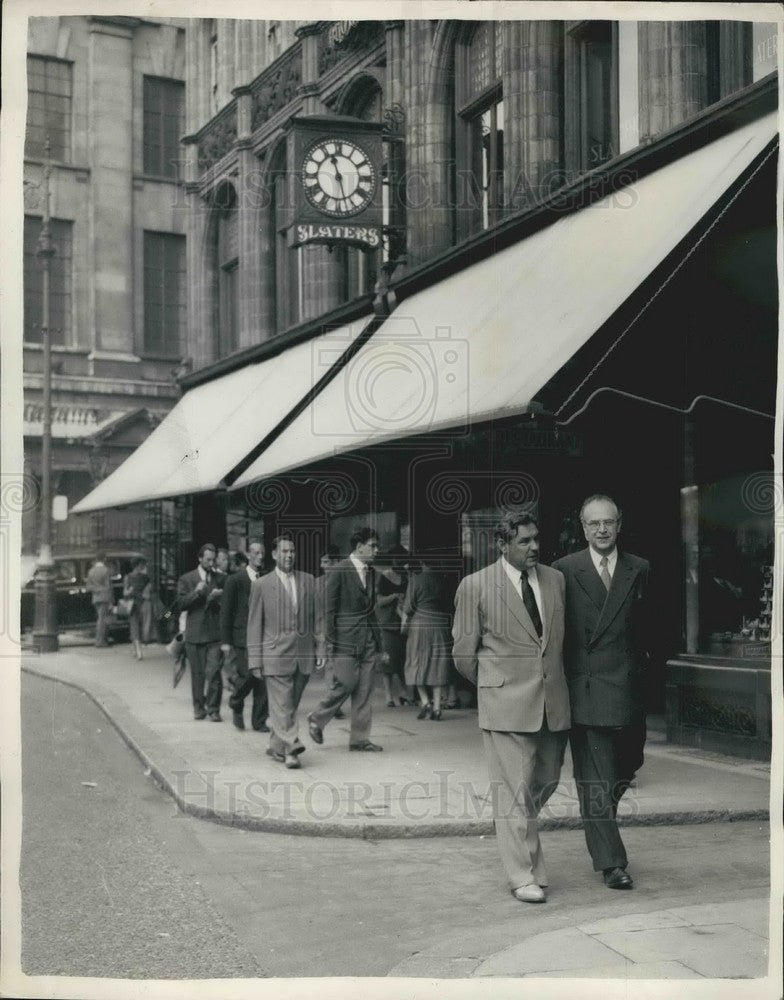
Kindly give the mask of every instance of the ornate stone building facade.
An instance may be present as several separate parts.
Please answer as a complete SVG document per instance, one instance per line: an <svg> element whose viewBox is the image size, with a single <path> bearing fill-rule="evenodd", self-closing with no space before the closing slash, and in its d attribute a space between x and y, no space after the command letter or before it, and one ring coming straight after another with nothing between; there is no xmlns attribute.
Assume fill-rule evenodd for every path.
<svg viewBox="0 0 784 1000"><path fill-rule="evenodd" d="M51 236L55 252L51 264L50 326L53 347L52 382L53 490L75 504L134 450L170 409L179 393L172 371L189 352L186 340L185 214L181 185L181 137L184 131L185 29L183 21L126 17L34 17L29 20L27 69L28 113L24 160L24 425L26 472L40 477L42 418L42 276L38 247L44 211L44 173L49 143ZM148 524L144 513L138 510L97 514L91 519L72 518L55 525L55 552L92 551L96 547L147 549ZM37 510L30 510L23 523L23 553L37 552Z"/></svg>

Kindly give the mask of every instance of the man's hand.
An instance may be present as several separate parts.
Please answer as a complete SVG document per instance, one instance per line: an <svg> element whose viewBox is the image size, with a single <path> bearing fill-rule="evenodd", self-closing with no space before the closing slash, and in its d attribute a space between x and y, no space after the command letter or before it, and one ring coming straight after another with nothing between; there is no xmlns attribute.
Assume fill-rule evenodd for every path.
<svg viewBox="0 0 784 1000"><path fill-rule="evenodd" d="M315 670L319 671L324 669L326 662L326 657L322 656L317 656L315 663Z"/></svg>
<svg viewBox="0 0 784 1000"><path fill-rule="evenodd" d="M223 591L221 588L215 588L208 594L207 601L209 602L214 600L222 595Z"/></svg>
<svg viewBox="0 0 784 1000"><path fill-rule="evenodd" d="M207 584L204 580L200 580L195 589L195 593L200 593L204 592L207 588Z"/></svg>
<svg viewBox="0 0 784 1000"><path fill-rule="evenodd" d="M232 648L230 644L224 644L221 644L220 648L221 652L226 653L230 653L231 649Z"/></svg>
<svg viewBox="0 0 784 1000"><path fill-rule="evenodd" d="M262 679L262 670L259 668L253 668L250 672L253 677L260 680Z"/></svg>

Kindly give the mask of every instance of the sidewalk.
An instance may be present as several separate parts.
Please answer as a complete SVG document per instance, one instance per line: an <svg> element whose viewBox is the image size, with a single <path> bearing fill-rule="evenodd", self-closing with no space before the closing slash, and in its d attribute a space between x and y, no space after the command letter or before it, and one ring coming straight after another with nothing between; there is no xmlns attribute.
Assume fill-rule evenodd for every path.
<svg viewBox="0 0 784 1000"><path fill-rule="evenodd" d="M326 728L324 745L316 746L309 738L304 718L325 691L322 675L312 676L301 705L301 736L308 749L301 757L302 769L291 772L265 755L267 735L234 729L224 695L223 722L193 721L188 676L172 689L172 663L162 646L148 645L143 662L134 661L128 644L102 649L64 645L57 654L23 653L22 669L77 686L96 702L160 784L189 814L248 829L282 833L371 838L492 834L492 810L475 710L445 710L443 722L418 721L412 707L386 708L382 689L375 691L372 739L384 746L384 753L364 754L348 752L348 720L335 720ZM661 733L650 733L645 763L636 783L621 802L620 817L624 825L700 823L723 820L768 819L770 770L766 762L742 760L665 744ZM579 812L568 750L561 782L542 814L539 826L544 830L580 826Z"/></svg>

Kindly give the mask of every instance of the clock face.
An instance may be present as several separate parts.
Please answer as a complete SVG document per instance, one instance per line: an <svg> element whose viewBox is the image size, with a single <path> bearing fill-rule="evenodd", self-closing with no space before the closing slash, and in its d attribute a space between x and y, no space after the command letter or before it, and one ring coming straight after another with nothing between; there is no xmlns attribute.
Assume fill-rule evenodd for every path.
<svg viewBox="0 0 784 1000"><path fill-rule="evenodd" d="M374 169L366 152L353 141L337 138L322 140L314 144L305 155L302 167L302 183L308 201L319 211L332 217L347 217L359 213L371 202L376 188L376 178Z"/></svg>

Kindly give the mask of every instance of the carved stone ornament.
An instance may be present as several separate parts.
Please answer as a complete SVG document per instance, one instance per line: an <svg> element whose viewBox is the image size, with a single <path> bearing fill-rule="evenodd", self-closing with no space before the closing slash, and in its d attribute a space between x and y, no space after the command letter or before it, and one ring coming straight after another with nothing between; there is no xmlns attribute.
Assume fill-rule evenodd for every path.
<svg viewBox="0 0 784 1000"><path fill-rule="evenodd" d="M198 161L200 172L203 172L217 162L231 150L237 138L237 131L236 108L232 106L230 113L223 115L215 120L209 131L200 138L198 145Z"/></svg>
<svg viewBox="0 0 784 1000"><path fill-rule="evenodd" d="M255 132L260 127L274 114L296 98L301 79L302 69L300 48L296 47L285 54L256 79L252 85L252 107L251 130Z"/></svg>

